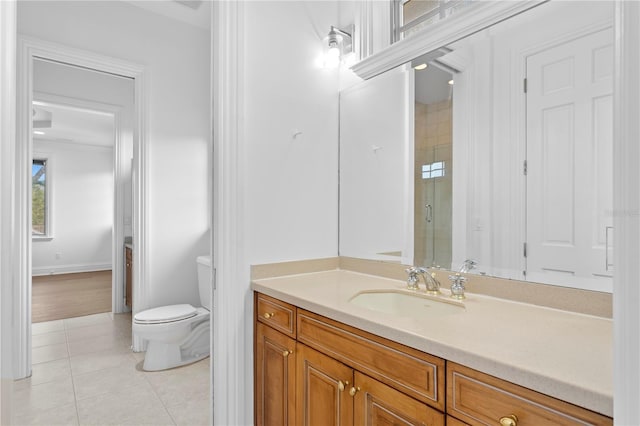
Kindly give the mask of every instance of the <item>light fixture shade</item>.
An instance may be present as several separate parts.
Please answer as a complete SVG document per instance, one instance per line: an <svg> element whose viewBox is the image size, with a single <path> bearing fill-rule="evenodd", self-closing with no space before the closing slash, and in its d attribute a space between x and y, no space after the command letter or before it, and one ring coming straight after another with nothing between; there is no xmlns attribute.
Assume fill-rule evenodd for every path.
<svg viewBox="0 0 640 426"><path fill-rule="evenodd" d="M331 27L326 40L325 49L326 47L324 65L327 68L334 68L338 66L345 55L353 51L353 41L351 33L332 26Z"/></svg>

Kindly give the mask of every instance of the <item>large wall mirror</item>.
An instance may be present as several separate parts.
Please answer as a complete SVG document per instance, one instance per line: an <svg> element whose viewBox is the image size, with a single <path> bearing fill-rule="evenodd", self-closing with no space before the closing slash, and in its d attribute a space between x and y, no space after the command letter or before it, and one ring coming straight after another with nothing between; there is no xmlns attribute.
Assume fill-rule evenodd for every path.
<svg viewBox="0 0 640 426"><path fill-rule="evenodd" d="M417 57L411 62L343 90L340 99L340 255L456 270L469 258L478 263L472 273L607 292L612 292L613 255L612 176L614 34L613 29L613 2L558 2L550 1L455 42Z"/></svg>

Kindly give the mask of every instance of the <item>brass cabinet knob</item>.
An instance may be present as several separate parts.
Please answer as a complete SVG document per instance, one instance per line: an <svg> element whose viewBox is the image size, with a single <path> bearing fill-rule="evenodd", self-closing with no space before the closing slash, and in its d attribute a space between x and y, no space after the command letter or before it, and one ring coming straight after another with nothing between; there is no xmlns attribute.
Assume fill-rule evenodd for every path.
<svg viewBox="0 0 640 426"><path fill-rule="evenodd" d="M341 381L338 381L338 390L342 392L342 390L343 392L345 388L345 384Z"/></svg>
<svg viewBox="0 0 640 426"><path fill-rule="evenodd" d="M350 397L351 396L355 396L357 392L361 390L360 387L351 387L351 388L349 392Z"/></svg>
<svg viewBox="0 0 640 426"><path fill-rule="evenodd" d="M282 353L283 356L286 357L290 355L291 354L293 354L293 351L289 350L284 350Z"/></svg>
<svg viewBox="0 0 640 426"><path fill-rule="evenodd" d="M269 319L273 317L274 315L275 317L275 313L267 313L269 312L265 313L264 312L263 316L265 319Z"/></svg>
<svg viewBox="0 0 640 426"><path fill-rule="evenodd" d="M518 420L516 416L517 415L508 415L510 416L505 416L500 418L499 421L501 426L517 426L517 422Z"/></svg>

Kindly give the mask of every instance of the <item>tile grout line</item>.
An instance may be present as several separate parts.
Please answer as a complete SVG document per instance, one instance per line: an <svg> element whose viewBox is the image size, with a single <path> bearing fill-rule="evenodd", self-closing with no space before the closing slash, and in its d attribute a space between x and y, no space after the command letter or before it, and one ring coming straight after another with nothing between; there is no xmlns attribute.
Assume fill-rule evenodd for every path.
<svg viewBox="0 0 640 426"><path fill-rule="evenodd" d="M146 373L142 376L149 385L152 391L161 404L167 414L172 421L174 425L178 425L178 424L173 416L170 412L162 399L158 393L157 394L156 388L151 381L149 381L148 377L149 377ZM144 360L142 361L138 361L140 362L144 362Z"/></svg>
<svg viewBox="0 0 640 426"><path fill-rule="evenodd" d="M71 356L66 326L63 320L63 326L65 326L65 339L67 346L67 355L68 353L67 359L69 367L69 373L71 378L74 400L74 404L76 415L76 420L78 425L80 425L80 420L76 388L75 380L71 364L71 359L70 361Z"/></svg>

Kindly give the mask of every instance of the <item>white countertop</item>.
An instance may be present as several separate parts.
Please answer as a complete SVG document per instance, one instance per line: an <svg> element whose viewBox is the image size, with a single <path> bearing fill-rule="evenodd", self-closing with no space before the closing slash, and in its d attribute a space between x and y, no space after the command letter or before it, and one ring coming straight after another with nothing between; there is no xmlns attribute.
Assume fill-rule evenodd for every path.
<svg viewBox="0 0 640 426"><path fill-rule="evenodd" d="M348 301L361 290L406 289L406 282L343 270L326 271L255 280L252 284L253 289L305 309L408 346L481 371L494 376L609 416L613 416L613 325L610 319L564 311L480 295L467 293L464 312L441 317L421 319L387 314L354 305Z"/></svg>

